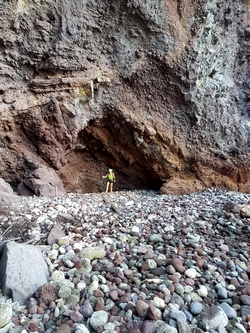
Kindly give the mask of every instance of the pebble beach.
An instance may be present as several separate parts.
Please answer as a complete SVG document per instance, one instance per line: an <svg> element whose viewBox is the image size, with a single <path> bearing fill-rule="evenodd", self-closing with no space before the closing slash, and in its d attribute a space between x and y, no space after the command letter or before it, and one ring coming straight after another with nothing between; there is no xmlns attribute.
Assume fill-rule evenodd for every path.
<svg viewBox="0 0 250 333"><path fill-rule="evenodd" d="M20 201L12 205L8 214L0 215L0 225L2 229L2 242L11 228L17 223L27 225L20 237L12 240L19 242L25 241L41 248L50 271L50 280L23 306L3 294L0 298L0 332L79 333L190 333L194 332L243 333L250 333L250 219L246 210L241 214L250 201L250 195L218 189L209 189L204 191L182 196L160 195L152 191L123 191L110 193L82 194L72 193L52 198L22 197Z"/></svg>

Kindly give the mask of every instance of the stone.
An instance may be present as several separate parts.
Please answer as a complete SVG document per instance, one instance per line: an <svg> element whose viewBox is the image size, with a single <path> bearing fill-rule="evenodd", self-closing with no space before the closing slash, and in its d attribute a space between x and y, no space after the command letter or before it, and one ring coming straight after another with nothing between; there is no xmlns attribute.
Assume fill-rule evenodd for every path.
<svg viewBox="0 0 250 333"><path fill-rule="evenodd" d="M93 308L89 300L87 299L86 299L81 306L79 311L83 316L85 318L90 318L94 312Z"/></svg>
<svg viewBox="0 0 250 333"><path fill-rule="evenodd" d="M147 311L147 315L149 319L154 320L160 320L162 319L162 315L161 310L154 305L154 302L149 301L149 306Z"/></svg>
<svg viewBox="0 0 250 333"><path fill-rule="evenodd" d="M12 332L10 333L15 333L15 328L16 328L14 323L12 322L10 322L2 328L1 329L1 333L7 333ZM20 331L17 331L17 332L18 333ZM18 330L19 328L20 328L19 326Z"/></svg>
<svg viewBox="0 0 250 333"><path fill-rule="evenodd" d="M196 192L202 189L202 186L198 184L196 184L192 181L183 179L175 178L173 179L171 179L163 184L163 185L160 189L160 194L171 194L175 193L177 195L190 194L194 192Z"/></svg>
<svg viewBox="0 0 250 333"><path fill-rule="evenodd" d="M186 268L183 265L183 264L182 260L178 258L175 258L171 260L170 265L172 265L175 269L177 272L181 273L181 274L185 272Z"/></svg>
<svg viewBox="0 0 250 333"><path fill-rule="evenodd" d="M192 279L196 277L197 273L196 269L192 268L188 269L185 271L185 274L187 277Z"/></svg>
<svg viewBox="0 0 250 333"><path fill-rule="evenodd" d="M77 311L73 311L73 312L70 316L70 317L74 323L78 323L82 321L83 320L83 316L80 312L76 310Z"/></svg>
<svg viewBox="0 0 250 333"><path fill-rule="evenodd" d="M183 295L184 293L184 286L183 288L182 284L178 283L175 283L174 286L175 292L179 295Z"/></svg>
<svg viewBox="0 0 250 333"><path fill-rule="evenodd" d="M149 242L155 243L162 242L163 242L163 239L161 234L151 234L149 237Z"/></svg>
<svg viewBox="0 0 250 333"><path fill-rule="evenodd" d="M77 324L76 327L75 333L90 333L90 332L84 324Z"/></svg>
<svg viewBox="0 0 250 333"><path fill-rule="evenodd" d="M153 250L149 249L149 251L148 249L146 253L145 253L143 258L145 259L143 260L146 260L155 258L155 254Z"/></svg>
<svg viewBox="0 0 250 333"><path fill-rule="evenodd" d="M82 258L87 258L91 260L102 258L106 256L106 254L105 250L99 247L85 247L87 248L83 248L79 253L79 257Z"/></svg>
<svg viewBox="0 0 250 333"><path fill-rule="evenodd" d="M155 276L159 276L165 274L165 272L166 272L164 267L162 265L161 267L157 267L150 269L150 272Z"/></svg>
<svg viewBox="0 0 250 333"><path fill-rule="evenodd" d="M237 313L234 308L233 308L228 304L224 302L222 303L218 306L222 308L222 309L225 313L229 319L232 319L237 317Z"/></svg>
<svg viewBox="0 0 250 333"><path fill-rule="evenodd" d="M8 324L12 317L12 309L11 304L0 304L0 328L2 328L6 325Z"/></svg>
<svg viewBox="0 0 250 333"><path fill-rule="evenodd" d="M249 218L250 216L250 205L246 205L242 207L241 206L240 213L241 217L245 218Z"/></svg>
<svg viewBox="0 0 250 333"><path fill-rule="evenodd" d="M41 302L48 306L49 305L54 301L57 299L57 294L58 290L55 286L48 282L38 288L35 294L35 297L40 305Z"/></svg>
<svg viewBox="0 0 250 333"><path fill-rule="evenodd" d="M3 247L3 252L0 264L1 270L1 281L2 291L5 295L9 295L13 300L23 304L36 292L38 288L47 282L49 278L49 272L48 267L41 252L40 248L31 245L15 243L16 242L7 242Z"/></svg>
<svg viewBox="0 0 250 333"><path fill-rule="evenodd" d="M49 233L48 238L47 236L47 241L48 245L51 245L57 242L58 240L59 239L65 236L66 236L64 232L61 228L59 224L58 226L57 224L53 226Z"/></svg>
<svg viewBox="0 0 250 333"><path fill-rule="evenodd" d="M250 313L250 306L248 305L242 305L240 309L241 316L248 316Z"/></svg>
<svg viewBox="0 0 250 333"><path fill-rule="evenodd" d="M29 326L29 331L32 332L38 332L39 326L38 320L34 318L35 319L31 319L28 324Z"/></svg>
<svg viewBox="0 0 250 333"><path fill-rule="evenodd" d="M177 319L181 319L181 317L184 321L186 320L186 316L184 312L180 310L172 309L171 310L170 308L169 313L170 318L177 320Z"/></svg>
<svg viewBox="0 0 250 333"><path fill-rule="evenodd" d="M20 196L19 198L15 192L14 194L13 188L12 190L11 185L4 181L4 179L0 178L0 206L10 205L11 204L20 200Z"/></svg>
<svg viewBox="0 0 250 333"><path fill-rule="evenodd" d="M65 192L62 181L61 180L53 169L45 166L41 166L36 169L30 173L30 174L24 181L23 179L23 184L34 194L37 196L41 196L52 197L59 195L65 194ZM24 191L23 193L21 187L19 187L18 190L18 194L21 195L25 195Z"/></svg>
<svg viewBox="0 0 250 333"><path fill-rule="evenodd" d="M195 302L191 302L189 306L190 310L190 311L192 314L193 315L198 315L202 312L203 308L201 303L197 302L193 301Z"/></svg>
<svg viewBox="0 0 250 333"><path fill-rule="evenodd" d="M228 293L227 289L223 287L219 287L217 290L218 297L222 299L226 299L228 297Z"/></svg>
<svg viewBox="0 0 250 333"><path fill-rule="evenodd" d="M140 230L138 226L133 226L130 232L131 236L135 236L139 237L140 235Z"/></svg>
<svg viewBox="0 0 250 333"><path fill-rule="evenodd" d="M144 333L156 333L156 328L155 324L151 321L147 320L146 319L143 323L141 332Z"/></svg>
<svg viewBox="0 0 250 333"><path fill-rule="evenodd" d="M192 331L190 325L188 325L185 319L180 317L179 319L179 317L175 320L177 320L177 323L178 333L191 333Z"/></svg>
<svg viewBox="0 0 250 333"><path fill-rule="evenodd" d="M155 320L156 332L160 332L165 333L163 332L174 333L178 333L178 330L174 327L171 326L160 320L157 320L156 322Z"/></svg>
<svg viewBox="0 0 250 333"><path fill-rule="evenodd" d="M64 286L61 286L58 292L58 297L60 298L67 299L71 294L72 289L70 287L66 286L62 285Z"/></svg>
<svg viewBox="0 0 250 333"><path fill-rule="evenodd" d="M240 299L243 305L245 305L250 306L250 296L248 295L242 295L241 294Z"/></svg>
<svg viewBox="0 0 250 333"><path fill-rule="evenodd" d="M116 289L114 289L110 291L109 296L113 301L119 300L118 299L118 293Z"/></svg>
<svg viewBox="0 0 250 333"><path fill-rule="evenodd" d="M174 292L171 296L171 302L172 304L176 304L180 306L180 308L183 304L184 306L184 301L182 297Z"/></svg>
<svg viewBox="0 0 250 333"><path fill-rule="evenodd" d="M164 300L156 296L157 297L153 297L155 298L153 299L155 307L161 310L163 310L165 308L165 304Z"/></svg>
<svg viewBox="0 0 250 333"><path fill-rule="evenodd" d="M93 313L91 317L89 322L92 328L95 330L100 326L104 327L105 325L108 321L108 313L105 311L101 310Z"/></svg>
<svg viewBox="0 0 250 333"><path fill-rule="evenodd" d="M136 311L138 316L144 318L148 317L147 316L147 314L149 306L147 303L141 300L138 300L136 303Z"/></svg>
<svg viewBox="0 0 250 333"><path fill-rule="evenodd" d="M69 325L65 324L61 324L63 325L60 325L56 331L56 333L71 333L71 329Z"/></svg>
<svg viewBox="0 0 250 333"><path fill-rule="evenodd" d="M156 262L152 259L148 259L147 262L147 266L148 264L149 269L153 269L157 267L157 266Z"/></svg>
<svg viewBox="0 0 250 333"><path fill-rule="evenodd" d="M210 329L212 329L216 330L218 326L219 325L223 325L221 326L226 327L228 323L228 318L226 314L221 307L213 305L201 313L201 318L204 325Z"/></svg>
<svg viewBox="0 0 250 333"><path fill-rule="evenodd" d="M208 293L208 291L206 287L201 285L197 291L198 295L204 298L205 297L207 297Z"/></svg>

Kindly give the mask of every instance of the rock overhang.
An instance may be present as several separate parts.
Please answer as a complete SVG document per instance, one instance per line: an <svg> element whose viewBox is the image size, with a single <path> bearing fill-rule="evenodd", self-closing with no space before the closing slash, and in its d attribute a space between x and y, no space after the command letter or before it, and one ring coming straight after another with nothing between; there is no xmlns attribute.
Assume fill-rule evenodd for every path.
<svg viewBox="0 0 250 333"><path fill-rule="evenodd" d="M106 0L99 6L85 2L80 4L66 2L59 6L49 1L41 7L40 3L26 3L21 7L12 2L4 2L1 20L4 28L1 38L4 51L1 66L2 85L0 99L1 123L1 174L14 186L38 165L44 164L55 169L71 191L80 180L83 192L98 187L85 170L94 170L95 179L113 162L127 183L136 184L136 179L142 179L138 184L159 188L161 183L167 181L176 184L196 181L201 187L216 186L248 191L248 147L249 143L247 86L248 54L246 43L248 37L247 4L240 1L225 3L215 0L210 2L200 1L195 4L179 2L175 4L150 2L146 4L135 1L121 1L116 7ZM86 147L84 153L75 150L76 145ZM101 138L105 132L109 141L104 144ZM89 186L83 184L87 176ZM70 186L70 177L76 182ZM114 142L113 137L119 138L118 143ZM237 45L241 45L240 52Z"/></svg>

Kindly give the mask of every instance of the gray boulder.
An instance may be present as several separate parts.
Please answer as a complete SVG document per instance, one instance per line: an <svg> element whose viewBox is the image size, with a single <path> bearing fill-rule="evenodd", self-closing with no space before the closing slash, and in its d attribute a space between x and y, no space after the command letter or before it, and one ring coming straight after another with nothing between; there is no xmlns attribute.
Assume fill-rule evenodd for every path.
<svg viewBox="0 0 250 333"><path fill-rule="evenodd" d="M65 192L62 181L54 170L45 166L36 169L21 183L19 185L17 190L19 195L27 196L32 195L50 197L61 195L65 194Z"/></svg>
<svg viewBox="0 0 250 333"><path fill-rule="evenodd" d="M39 248L31 245L15 243L16 242L8 242L3 245L2 256L0 263L1 281L1 288L3 294L13 298L13 301L17 301L22 305L36 292L38 288L47 282L49 278L49 272L48 267Z"/></svg>
<svg viewBox="0 0 250 333"><path fill-rule="evenodd" d="M221 307L212 305L211 307L205 309L201 314L201 319L203 323L207 330L211 329L216 330L219 325L223 326L221 327L226 327L228 323L228 318L226 314Z"/></svg>
<svg viewBox="0 0 250 333"><path fill-rule="evenodd" d="M17 196L14 192L10 185L7 183L1 178L0 179L0 206L8 205L21 199Z"/></svg>

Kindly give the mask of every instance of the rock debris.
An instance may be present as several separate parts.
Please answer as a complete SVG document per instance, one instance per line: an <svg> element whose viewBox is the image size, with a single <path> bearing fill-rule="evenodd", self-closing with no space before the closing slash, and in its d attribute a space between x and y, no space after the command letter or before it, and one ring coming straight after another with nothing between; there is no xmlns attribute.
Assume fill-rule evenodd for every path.
<svg viewBox="0 0 250 333"><path fill-rule="evenodd" d="M0 215L3 242L10 239L40 246L50 270L49 281L38 289L34 295L22 306L4 294L0 298L0 332L42 332L111 333L212 332L232 332L247 333L250 328L250 282L249 238L250 230L248 208L250 195L217 189L211 189L187 195L178 196L160 195L151 191L124 191L111 193L85 194L71 193L53 198L39 197L23 197Z"/></svg>

